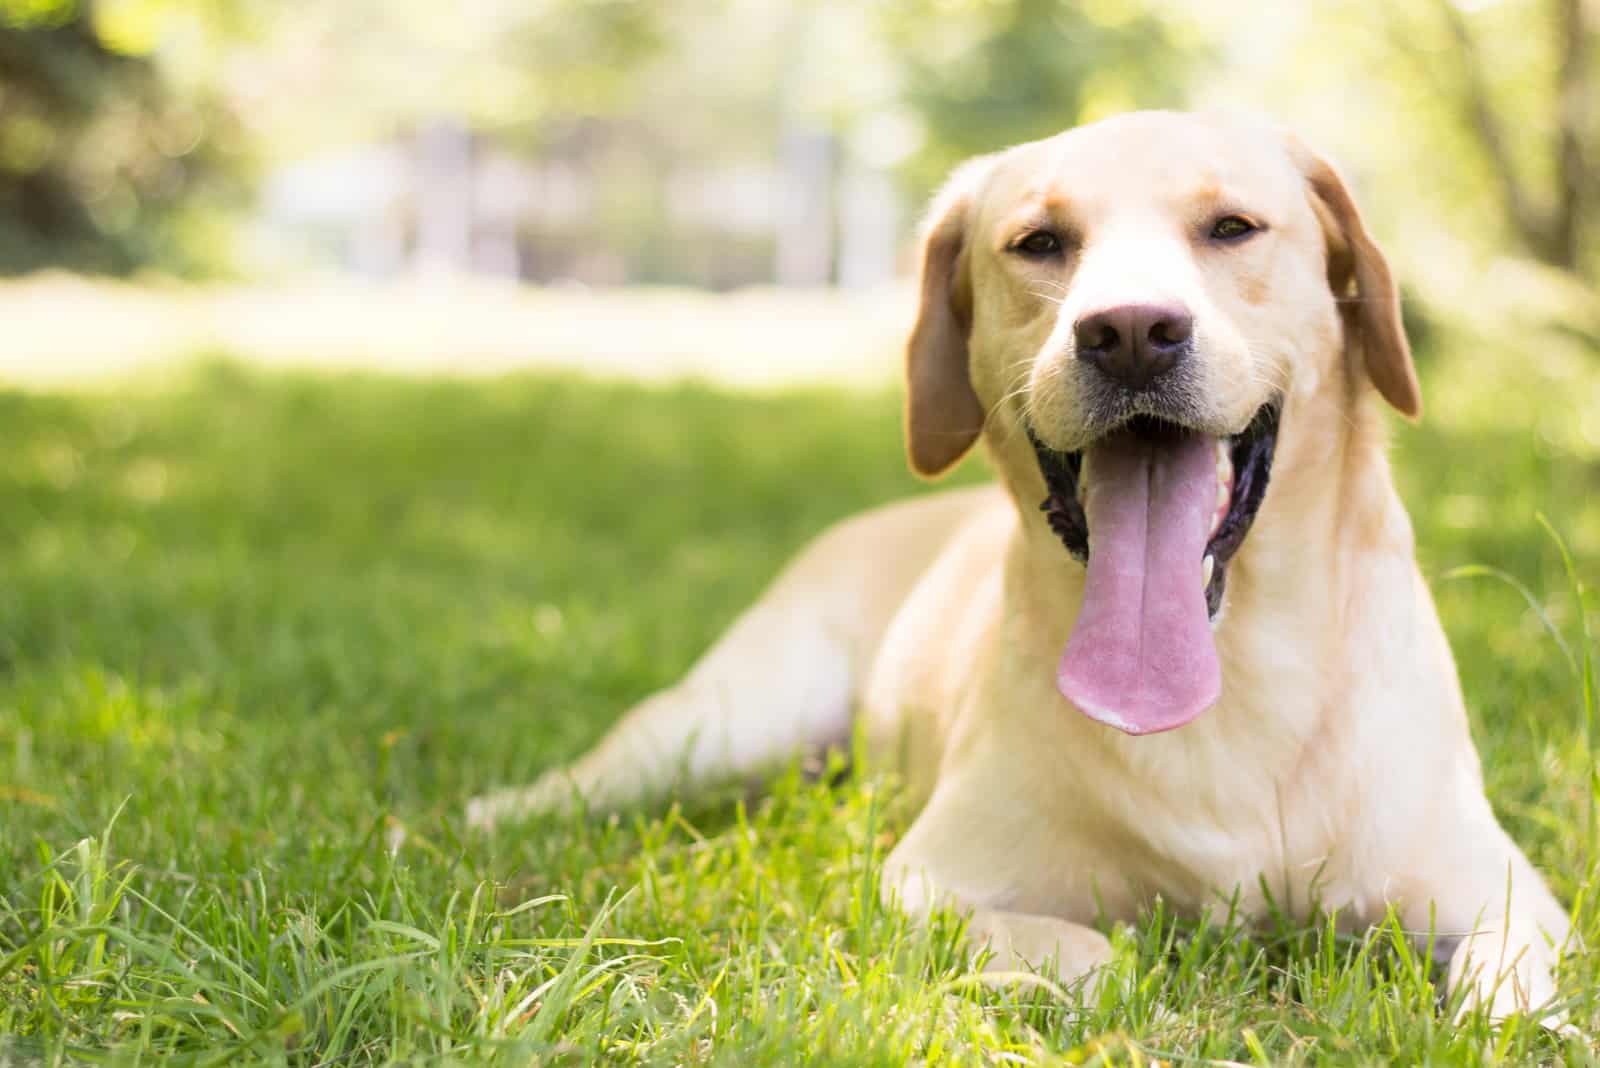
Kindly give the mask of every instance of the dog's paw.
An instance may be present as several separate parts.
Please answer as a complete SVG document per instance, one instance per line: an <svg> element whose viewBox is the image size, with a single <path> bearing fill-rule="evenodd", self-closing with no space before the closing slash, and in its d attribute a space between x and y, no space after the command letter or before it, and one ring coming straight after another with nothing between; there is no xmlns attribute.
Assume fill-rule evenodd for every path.
<svg viewBox="0 0 1600 1068"><path fill-rule="evenodd" d="M1456 951L1451 960L1451 987L1466 986L1466 994L1455 1014L1454 1021L1459 1025L1477 1013L1484 1012L1492 1025L1498 1026L1514 1015L1528 1018L1546 1030L1562 1037L1571 1037L1578 1033L1562 1008L1551 1009L1557 1002L1553 962L1540 953L1525 951L1513 965L1497 976L1485 966L1470 958L1464 948Z"/></svg>
<svg viewBox="0 0 1600 1068"><path fill-rule="evenodd" d="M507 807L506 791L502 791L479 796L469 801L465 808L465 821L467 829L477 831L490 831L502 817Z"/></svg>
<svg viewBox="0 0 1600 1068"><path fill-rule="evenodd" d="M1023 976L1047 974L1074 990L1076 996L1088 1001L1094 997L1103 969L1113 958L1112 945L1105 935L1091 928L1054 917L1021 913L978 911L973 917L970 933L977 936L972 947L975 953L988 955L983 971L986 985L1003 986L1021 980Z"/></svg>
<svg viewBox="0 0 1600 1068"><path fill-rule="evenodd" d="M468 830L488 831L500 824L515 821L543 812L558 811L570 807L576 800L575 786L564 768L544 774L531 786L502 789L482 795L469 801L465 809L465 819Z"/></svg>

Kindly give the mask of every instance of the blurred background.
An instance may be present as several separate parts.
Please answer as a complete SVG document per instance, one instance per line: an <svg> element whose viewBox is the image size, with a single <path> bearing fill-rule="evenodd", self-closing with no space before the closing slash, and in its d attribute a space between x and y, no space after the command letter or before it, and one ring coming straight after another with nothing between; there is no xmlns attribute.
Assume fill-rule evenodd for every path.
<svg viewBox="0 0 1600 1068"><path fill-rule="evenodd" d="M1404 0L1375 4L1006 0L319 0L0 0L0 273L0 318L7 326L0 375L51 382L209 350L266 361L468 371L553 363L651 377L691 374L736 382L887 378L907 315L908 242L927 194L959 159L1136 106L1218 106L1264 111L1296 129L1344 164L1407 283L1412 327L1423 332L1445 307L1456 326L1547 333L1558 348L1600 349L1594 293L1600 208L1600 84L1593 69L1600 19L1589 0Z"/></svg>

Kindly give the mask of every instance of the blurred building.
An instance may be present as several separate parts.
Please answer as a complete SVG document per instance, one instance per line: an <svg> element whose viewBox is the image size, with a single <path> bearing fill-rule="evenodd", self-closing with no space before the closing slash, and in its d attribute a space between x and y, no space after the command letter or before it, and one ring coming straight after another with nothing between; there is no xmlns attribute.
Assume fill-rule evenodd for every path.
<svg viewBox="0 0 1600 1068"><path fill-rule="evenodd" d="M614 119L577 122L542 143L536 155L470 132L462 124L442 119L422 126L403 139L348 149L281 167L265 183L259 222L276 258L336 266L364 276L389 277L407 273L483 274L546 283L687 285L721 289L757 284L868 287L894 277L907 214L891 175L855 163L832 134L796 124L781 131L776 161L709 164L685 158L636 120Z"/></svg>

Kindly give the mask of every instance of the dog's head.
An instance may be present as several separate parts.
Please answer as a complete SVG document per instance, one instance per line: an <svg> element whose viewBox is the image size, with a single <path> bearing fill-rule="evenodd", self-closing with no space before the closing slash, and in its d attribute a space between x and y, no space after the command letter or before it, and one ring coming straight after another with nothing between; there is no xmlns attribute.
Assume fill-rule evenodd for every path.
<svg viewBox="0 0 1600 1068"><path fill-rule="evenodd" d="M1083 603L1058 679L1062 693L1090 715L1134 733L1171 729L1215 703L1221 676L1208 625L1221 607L1229 562L1243 543L1265 494L1286 401L1366 381L1405 415L1420 413L1420 397L1390 273L1336 171L1290 135L1238 117L1136 112L970 162L957 171L935 203L925 239L920 310L909 348L907 434L912 467L930 477L947 469L985 432L1001 464L1037 464L1047 490L1044 521L1088 568Z"/></svg>

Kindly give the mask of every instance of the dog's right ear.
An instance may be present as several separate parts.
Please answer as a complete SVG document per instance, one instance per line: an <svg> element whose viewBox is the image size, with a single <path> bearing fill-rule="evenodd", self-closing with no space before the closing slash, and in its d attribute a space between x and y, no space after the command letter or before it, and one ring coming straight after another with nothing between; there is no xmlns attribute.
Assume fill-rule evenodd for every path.
<svg viewBox="0 0 1600 1068"><path fill-rule="evenodd" d="M967 260L967 228L975 191L989 171L991 157L980 157L960 166L935 199L925 227L922 249L919 307L906 354L907 394L905 425L910 466L920 476L933 478L947 471L971 448L982 428L985 414L970 381L968 343L972 311L972 293Z"/></svg>

